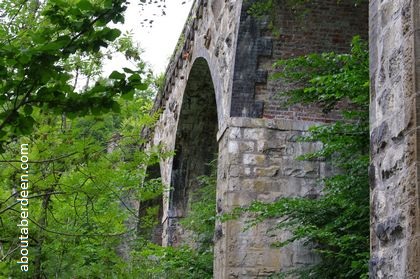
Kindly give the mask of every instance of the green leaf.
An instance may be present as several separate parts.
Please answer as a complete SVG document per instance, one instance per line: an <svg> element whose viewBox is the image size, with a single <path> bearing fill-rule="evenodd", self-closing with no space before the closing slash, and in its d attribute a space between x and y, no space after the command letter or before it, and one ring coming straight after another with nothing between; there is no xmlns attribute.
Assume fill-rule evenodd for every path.
<svg viewBox="0 0 420 279"><path fill-rule="evenodd" d="M6 58L6 65L13 67L15 65L16 65L17 62L16 59L12 58Z"/></svg>
<svg viewBox="0 0 420 279"><path fill-rule="evenodd" d="M125 92L121 95L121 99L122 98L126 100L132 100L134 96L135 92L134 90L129 90L131 91Z"/></svg>
<svg viewBox="0 0 420 279"><path fill-rule="evenodd" d="M141 78L139 74L135 74L131 75L128 79L130 82L135 83L141 82Z"/></svg>
<svg viewBox="0 0 420 279"><path fill-rule="evenodd" d="M110 79L122 80L125 79L125 74L121 73L117 71L113 71L109 76Z"/></svg>
<svg viewBox="0 0 420 279"><path fill-rule="evenodd" d="M37 44L42 44L48 41L48 37L43 34L44 33L37 32L35 34L34 32L31 36L32 41Z"/></svg>
<svg viewBox="0 0 420 279"><path fill-rule="evenodd" d="M112 0L104 0L103 4L104 2L104 7L108 9L112 8L113 2Z"/></svg>
<svg viewBox="0 0 420 279"><path fill-rule="evenodd" d="M18 128L23 135L27 135L31 133L33 131L33 127L35 123L35 120L30 116L26 116L20 115L18 121Z"/></svg>
<svg viewBox="0 0 420 279"><path fill-rule="evenodd" d="M136 83L135 88L142 91L147 90L149 86L147 85L149 84L143 83L139 83L141 84L137 84Z"/></svg>
<svg viewBox="0 0 420 279"><path fill-rule="evenodd" d="M135 72L135 71L125 67L123 69L125 73L129 73L134 74Z"/></svg>
<svg viewBox="0 0 420 279"><path fill-rule="evenodd" d="M112 111L116 113L121 113L121 109L120 105L116 102L113 102L112 105Z"/></svg>
<svg viewBox="0 0 420 279"><path fill-rule="evenodd" d="M71 38L69 36L65 35L63 36L61 36L54 41L51 42L41 46L36 50L41 51L48 51L46 52L52 51L59 50L66 46L71 42Z"/></svg>
<svg viewBox="0 0 420 279"><path fill-rule="evenodd" d="M93 10L94 7L93 6L90 2L89 0L81 0L76 4L79 9L83 11Z"/></svg>
<svg viewBox="0 0 420 279"><path fill-rule="evenodd" d="M98 83L91 89L92 94L93 93L102 92L106 91L106 87Z"/></svg>
<svg viewBox="0 0 420 279"><path fill-rule="evenodd" d="M18 60L21 64L27 64L31 59L31 55L26 51L23 52L19 55Z"/></svg>
<svg viewBox="0 0 420 279"><path fill-rule="evenodd" d="M106 39L110 41L113 41L121 35L121 31L118 29L111 29L106 33L105 38Z"/></svg>
<svg viewBox="0 0 420 279"><path fill-rule="evenodd" d="M28 105L25 105L24 107L24 111L25 115L31 115L33 111L33 110L32 106Z"/></svg>

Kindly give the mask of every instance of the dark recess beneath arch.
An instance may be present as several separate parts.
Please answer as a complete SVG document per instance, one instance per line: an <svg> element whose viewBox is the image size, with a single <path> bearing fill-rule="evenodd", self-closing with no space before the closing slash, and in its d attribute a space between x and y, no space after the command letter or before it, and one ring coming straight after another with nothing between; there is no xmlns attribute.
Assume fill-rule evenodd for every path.
<svg viewBox="0 0 420 279"><path fill-rule="evenodd" d="M184 95L177 129L175 149L176 153L173 163L170 198L169 203L169 216L171 220L169 236L169 245L175 245L181 241L176 233L178 224L178 219L186 216L191 200L191 193L199 187L198 177L202 175L210 175L210 169L208 164L216 155L218 148L216 138L217 128L217 113L215 92L208 64L203 58L198 58L194 63L190 73Z"/></svg>

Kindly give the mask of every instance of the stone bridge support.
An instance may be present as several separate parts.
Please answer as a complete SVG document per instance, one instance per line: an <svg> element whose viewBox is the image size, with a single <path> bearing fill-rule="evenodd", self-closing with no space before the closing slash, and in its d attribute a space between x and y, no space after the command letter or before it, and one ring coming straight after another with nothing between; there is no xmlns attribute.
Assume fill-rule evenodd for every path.
<svg viewBox="0 0 420 279"><path fill-rule="evenodd" d="M296 156L315 151L320 147L315 143L303 143L295 141L314 123L302 121L257 119L238 117L231 117L227 127L219 132L218 186L217 201L218 213L228 212L234 208L248 205L255 200L271 202L280 197L315 196L319 195L319 187L316 180L324 176L328 170L324 162L301 162L295 160ZM275 242L284 241L291 235L286 231L270 233L269 229L279 220L268 220L244 231L247 218L245 216L240 219L216 224L215 269L215 278L266 278L275 272L284 271L314 263L317 259L299 243L294 243L281 249L271 247Z"/></svg>
<svg viewBox="0 0 420 279"><path fill-rule="evenodd" d="M217 213L221 214L230 211L238 206L245 206L256 200L272 201L280 197L318 195L317 180L327 173L328 169L323 162L296 161L294 157L320 148L314 143L300 143L295 140L313 124L335 121L341 117L337 110L326 115L314 106L302 106L284 107L284 100L278 97L278 92L290 88L290 84L270 80L266 78L274 71L271 65L276 60L313 52L332 51L348 51L352 35L367 35L367 6L355 7L352 0L318 0L303 7L306 13L297 13L289 8L286 0L280 2L273 12L274 18L267 17L258 19L249 15L248 8L253 1L231 0L197 0L193 6L178 45L166 73L166 82L164 88L157 97L154 109L162 112L153 134L152 144L162 144L168 150L175 150L176 155L160 164L163 182L169 187L164 200L162 224L163 228L162 245L177 245L188 242L188 233L179 224L179 220L188 214L191 192L199 186L196 178L209 172L205 165L212 159L214 154L218 153ZM280 249L271 247L271 243L287 238L288 232L271 234L266 230L278 221L271 220L244 231L246 216L236 220L217 224L215 230L214 266L215 278L265 278L275 272L309 264L316 260L299 242ZM278 34L274 37L270 26L274 26Z"/></svg>
<svg viewBox="0 0 420 279"><path fill-rule="evenodd" d="M371 165L370 169L371 183L371 249L370 278L393 278L416 279L420 278L420 185L419 181L420 161L420 132L419 128L420 114L420 2L416 0L370 0L370 64L371 86Z"/></svg>

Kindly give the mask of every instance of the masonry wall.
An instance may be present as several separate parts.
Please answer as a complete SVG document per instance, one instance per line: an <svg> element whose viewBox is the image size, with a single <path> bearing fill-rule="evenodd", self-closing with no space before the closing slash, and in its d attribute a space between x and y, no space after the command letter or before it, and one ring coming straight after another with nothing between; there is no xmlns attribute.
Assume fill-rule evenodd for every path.
<svg viewBox="0 0 420 279"><path fill-rule="evenodd" d="M420 104L419 100L420 72L420 2L408 0L395 1L391 0L371 0L370 5L370 64L371 86L371 163L370 169L371 185L371 249L370 278L404 278L409 279L420 278L420 240L419 157L420 145L419 136Z"/></svg>
<svg viewBox="0 0 420 279"><path fill-rule="evenodd" d="M178 245L187 237L177 223L177 219L188 213L188 197L191 187L183 180L177 180L178 173L186 177L179 165L189 162L181 157L188 154L196 154L195 158L208 158L206 150L197 147L205 145L201 140L194 144L193 135L209 121L213 124L209 130L218 129L216 138L210 131L206 137L218 145L217 213L222 214L240 206L248 205L255 200L272 201L280 197L307 196L316 197L320 190L317 180L330 172L323 161L295 161L296 156L318 149L319 144L296 142L296 137L306 132L310 125L332 121L341 118L336 111L327 116L314 107L297 106L284 108L284 100L277 99L277 92L291 87L283 81L272 81L267 78L273 71L271 64L279 58L285 58L317 51L348 51L352 35L366 33L367 12L365 5L355 8L346 0L316 0L308 13L301 17L281 4L275 14L275 22L280 30L280 37L275 37L269 27L269 18L257 19L249 15L247 9L253 1L227 0L196 0L183 32L181 46L176 50L166 73L166 82L163 90L157 97L154 109L162 112L153 134L153 145L162 144L166 149L181 154L161 162L162 181L170 188L181 190L177 193L168 191L164 198L162 245ZM237 220L217 224L215 230L214 266L215 278L265 278L274 273L310 264L318 260L298 242L281 249L271 247L272 243L289 237L288 231L271 234L267 231L279 220L269 220L244 232L247 215ZM194 100L188 101L188 84L195 79L202 80L202 74L194 75L195 67L199 61L204 62L211 74L205 78L214 92L216 104L210 120L194 116L188 108ZM205 110L210 102L197 100L194 111L200 114L200 106ZM181 120L189 115L187 122ZM200 88L195 95L200 96ZM204 174L200 169L196 174ZM186 179L192 181L194 175ZM200 159L199 164L205 161Z"/></svg>
<svg viewBox="0 0 420 279"><path fill-rule="evenodd" d="M296 141L298 137L304 134L312 123L299 121L256 119L239 117L230 119L229 127L219 134L220 139L219 144L217 210L220 215L235 208L248 205L254 201L271 202L281 197L307 197L316 198L321 190L317 180L325 176L329 171L325 163L320 161L295 161L296 156L315 151L320 147L318 143L302 143ZM291 234L286 231L269 231L280 220L268 220L253 227L245 230L247 217L243 215L240 219L216 224L215 270L215 278L265 278L274 273L308 265L314 263L317 259L308 249L303 247L299 241L282 248L275 248L270 245L279 241L285 241Z"/></svg>

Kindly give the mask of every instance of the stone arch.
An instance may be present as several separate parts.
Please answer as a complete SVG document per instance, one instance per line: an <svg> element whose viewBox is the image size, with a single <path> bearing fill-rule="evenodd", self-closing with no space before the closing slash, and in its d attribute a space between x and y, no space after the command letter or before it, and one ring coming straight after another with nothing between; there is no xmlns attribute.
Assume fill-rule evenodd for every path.
<svg viewBox="0 0 420 279"><path fill-rule="evenodd" d="M175 245L179 244L184 241L181 237L183 229L179 225L178 221L187 215L191 200L191 194L200 186L197 177L210 174L210 169L208 164L213 158L218 149L216 138L218 128L217 121L217 108L215 94L215 90L209 67L207 61L203 58L197 58L191 69L183 96L176 130L175 147L175 155L173 159L171 178L171 188L169 194L169 213L170 223L168 227L168 245Z"/></svg>

